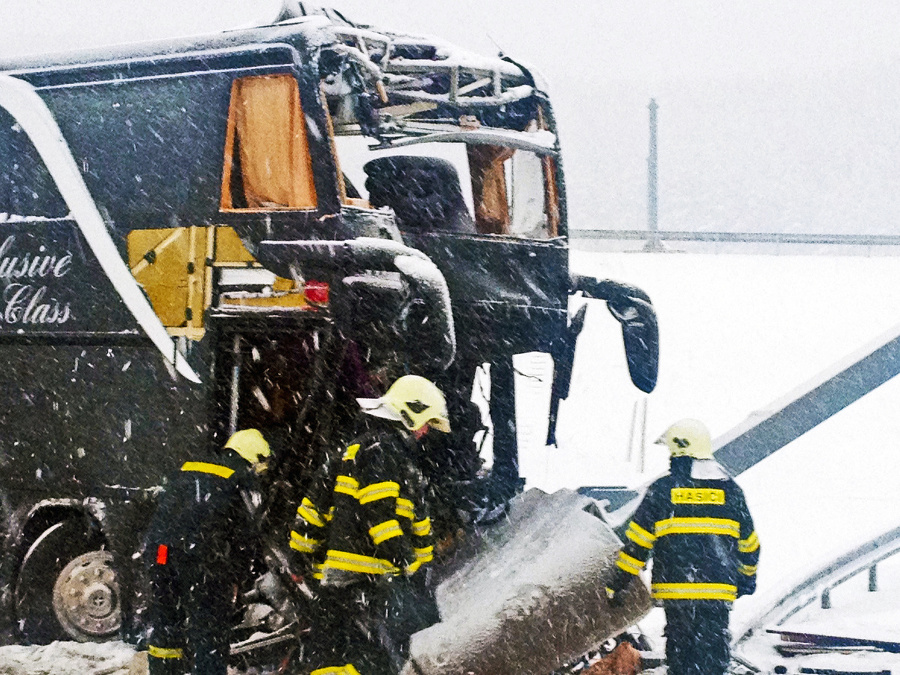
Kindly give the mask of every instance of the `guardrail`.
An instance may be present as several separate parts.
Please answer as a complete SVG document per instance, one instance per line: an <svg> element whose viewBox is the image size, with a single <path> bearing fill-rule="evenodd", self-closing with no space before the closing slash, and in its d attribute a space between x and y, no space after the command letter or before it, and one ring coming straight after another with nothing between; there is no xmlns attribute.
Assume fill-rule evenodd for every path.
<svg viewBox="0 0 900 675"><path fill-rule="evenodd" d="M811 255L900 256L900 236L888 234L848 234L745 232L679 231L570 229L569 234L571 248L584 250L671 253L685 252L696 253L722 253L792 255Z"/></svg>
<svg viewBox="0 0 900 675"><path fill-rule="evenodd" d="M900 526L882 534L831 561L811 574L770 608L749 624L750 628L743 633L736 642L746 639L752 630L782 624L801 610L816 602L824 609L830 609L830 596L833 589L859 574L869 572L869 592L877 591L877 565L887 559L900 553Z"/></svg>
<svg viewBox="0 0 900 675"><path fill-rule="evenodd" d="M900 236L894 235L859 234L824 234L733 232L687 231L610 230L588 229L569 229L569 238L577 240L610 240L643 241L649 243L667 241L727 243L749 243L831 245L876 246L900 246Z"/></svg>

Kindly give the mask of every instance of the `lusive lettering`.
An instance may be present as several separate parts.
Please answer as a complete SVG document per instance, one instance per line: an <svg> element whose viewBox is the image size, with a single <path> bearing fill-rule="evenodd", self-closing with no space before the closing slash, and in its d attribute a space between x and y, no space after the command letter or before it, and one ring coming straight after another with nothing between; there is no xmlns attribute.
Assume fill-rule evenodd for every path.
<svg viewBox="0 0 900 675"><path fill-rule="evenodd" d="M15 248L15 235L8 235L0 246L0 282L5 284L2 298L4 303L0 316L5 324L30 325L65 324L71 317L70 304L50 295L49 286L41 280L53 281L64 277L70 272L73 258L70 250L61 255L48 252L46 246L41 245L37 254L17 252Z"/></svg>

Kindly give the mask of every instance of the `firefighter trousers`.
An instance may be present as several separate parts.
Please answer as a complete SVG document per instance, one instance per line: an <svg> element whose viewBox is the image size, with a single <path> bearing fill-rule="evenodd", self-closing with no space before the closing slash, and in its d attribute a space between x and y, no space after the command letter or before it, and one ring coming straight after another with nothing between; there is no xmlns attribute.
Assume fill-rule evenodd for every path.
<svg viewBox="0 0 900 675"><path fill-rule="evenodd" d="M386 598L382 588L374 584L358 584L342 588L320 587L317 591L311 622L307 667L305 671L311 675L398 675L407 654L408 636L392 636L384 620L386 609Z"/></svg>
<svg viewBox="0 0 900 675"><path fill-rule="evenodd" d="M148 611L149 636L148 657L150 675L181 675L186 672L207 675L226 675L232 610L231 583L224 583L223 574L188 557L179 556L177 551L171 551L165 565L152 561L149 568L150 596Z"/></svg>
<svg viewBox="0 0 900 675"><path fill-rule="evenodd" d="M669 675L724 675L730 661L730 645L731 635L729 629L730 602L717 600L671 600L664 602L666 622L665 632L666 640L666 659Z"/></svg>

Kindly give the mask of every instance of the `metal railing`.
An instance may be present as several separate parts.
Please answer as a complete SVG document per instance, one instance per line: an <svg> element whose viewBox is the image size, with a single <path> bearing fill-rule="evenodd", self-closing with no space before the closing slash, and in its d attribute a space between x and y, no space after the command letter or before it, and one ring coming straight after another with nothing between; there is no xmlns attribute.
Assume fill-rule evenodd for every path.
<svg viewBox="0 0 900 675"><path fill-rule="evenodd" d="M730 243L754 243L787 244L873 246L900 246L900 235L854 234L815 234L793 233L739 232L684 231L613 230L583 229L569 228L569 238L577 240L602 240L651 241L655 239L663 241Z"/></svg>

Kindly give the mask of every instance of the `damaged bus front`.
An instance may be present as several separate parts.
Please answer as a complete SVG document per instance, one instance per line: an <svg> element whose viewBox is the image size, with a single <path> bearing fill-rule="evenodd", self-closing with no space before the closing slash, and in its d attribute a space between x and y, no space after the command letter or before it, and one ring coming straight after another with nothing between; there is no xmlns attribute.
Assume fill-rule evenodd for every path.
<svg viewBox="0 0 900 675"><path fill-rule="evenodd" d="M544 88L527 69L508 59L485 59L431 40L356 26L329 12L307 16L299 6L271 25L201 38L141 44L0 66L0 346L3 436L3 611L8 627L29 641L107 639L139 625L135 555L156 494L165 477L200 447L217 448L234 429L258 426L273 442L279 460L258 511L272 533L280 532L312 471L352 428L356 396L376 394L395 376L412 370L434 378L447 393L455 432L433 449L437 533L449 541L521 490L516 444L513 354L546 351L554 358L553 411L565 395L582 314L568 316L572 293L604 299L622 326L633 381L646 392L656 384L657 326L649 300L636 288L569 274L564 182L552 110ZM489 364L489 421L472 402L474 375ZM493 427L494 466L485 478L476 440L487 422ZM608 636L610 623L601 621L571 643L588 648ZM610 559L610 540L599 537L595 553Z"/></svg>

